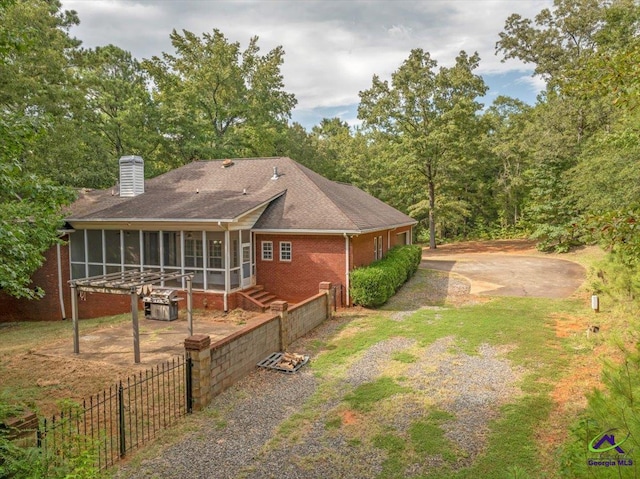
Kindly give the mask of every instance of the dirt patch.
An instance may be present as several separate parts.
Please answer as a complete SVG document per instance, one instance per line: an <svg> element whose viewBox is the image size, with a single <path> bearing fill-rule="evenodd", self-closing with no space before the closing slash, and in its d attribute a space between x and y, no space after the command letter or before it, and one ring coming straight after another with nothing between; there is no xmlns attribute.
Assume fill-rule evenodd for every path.
<svg viewBox="0 0 640 479"><path fill-rule="evenodd" d="M69 399L78 402L113 386L119 381L154 367L162 362L170 360L184 353L184 341L188 335L188 325L184 311L180 311L179 319L171 322L139 318L141 364L134 364L132 323L128 321L87 331L85 322L80 321L80 354L73 353L73 330L70 322L58 337L44 339L36 335L17 350L6 349L0 356L0 382L13 396L46 416L58 411L60 401ZM225 314L219 311L194 311L193 322L194 334L209 334L213 342L221 339L250 323L258 314L239 310Z"/></svg>
<svg viewBox="0 0 640 479"><path fill-rule="evenodd" d="M341 413L342 426L343 425L347 426L356 424L358 421L356 415L353 411L349 410L346 410Z"/></svg>
<svg viewBox="0 0 640 479"><path fill-rule="evenodd" d="M555 321L555 325L554 328L556 337L561 338L565 338L573 336L576 334L583 333L586 335L587 329L590 325L589 319L583 318L578 318L574 316L558 313L551 316Z"/></svg>

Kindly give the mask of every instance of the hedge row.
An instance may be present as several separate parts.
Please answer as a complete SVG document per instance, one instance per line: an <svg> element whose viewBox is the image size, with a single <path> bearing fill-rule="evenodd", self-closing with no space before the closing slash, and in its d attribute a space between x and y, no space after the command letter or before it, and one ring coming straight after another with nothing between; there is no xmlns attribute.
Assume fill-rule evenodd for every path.
<svg viewBox="0 0 640 479"><path fill-rule="evenodd" d="M390 250L384 258L366 267L358 268L351 272L350 279L350 296L353 304L369 307L377 307L383 304L410 278L415 274L421 261L422 247L415 245L408 245L396 247Z"/></svg>

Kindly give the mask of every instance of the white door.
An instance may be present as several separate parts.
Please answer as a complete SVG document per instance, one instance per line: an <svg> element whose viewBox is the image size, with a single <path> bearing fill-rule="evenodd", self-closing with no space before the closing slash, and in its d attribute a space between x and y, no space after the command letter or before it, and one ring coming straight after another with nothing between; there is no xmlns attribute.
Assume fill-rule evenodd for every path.
<svg viewBox="0 0 640 479"><path fill-rule="evenodd" d="M251 255L251 244L247 243L242 245L242 287L244 288L248 287L252 285L252 278Z"/></svg>

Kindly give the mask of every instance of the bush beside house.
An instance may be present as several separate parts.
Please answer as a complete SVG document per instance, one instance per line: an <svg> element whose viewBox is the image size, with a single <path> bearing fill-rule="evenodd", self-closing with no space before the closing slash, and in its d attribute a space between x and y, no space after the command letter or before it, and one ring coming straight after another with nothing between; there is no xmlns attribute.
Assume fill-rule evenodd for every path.
<svg viewBox="0 0 640 479"><path fill-rule="evenodd" d="M351 274L350 293L353 304L368 307L377 307L382 305L409 279L415 274L421 261L422 253L422 248L417 245L398 246L390 250L384 258L366 267L355 269Z"/></svg>

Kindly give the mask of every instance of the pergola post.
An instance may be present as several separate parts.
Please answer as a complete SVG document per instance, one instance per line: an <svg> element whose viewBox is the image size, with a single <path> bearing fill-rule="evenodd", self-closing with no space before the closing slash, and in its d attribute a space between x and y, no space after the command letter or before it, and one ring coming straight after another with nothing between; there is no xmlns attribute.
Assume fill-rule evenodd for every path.
<svg viewBox="0 0 640 479"><path fill-rule="evenodd" d="M78 300L76 284L74 283L70 283L71 295L72 317L72 321L74 332L73 338L74 354L80 354L79 341L79 336L78 313Z"/></svg>
<svg viewBox="0 0 640 479"><path fill-rule="evenodd" d="M134 359L136 364L141 363L140 354L139 325L138 318L138 297L135 289L132 289L131 296L131 308L132 318L133 332L134 354Z"/></svg>
<svg viewBox="0 0 640 479"><path fill-rule="evenodd" d="M188 326L189 336L193 336L193 327L192 306L193 304L192 299L192 276L187 276L186 280L187 284L187 312Z"/></svg>
<svg viewBox="0 0 640 479"><path fill-rule="evenodd" d="M186 274L182 273L167 274L163 272L152 272L124 271L122 272L114 273L81 279L69 280L72 298L72 313L74 333L74 353L79 354L78 296L78 292L89 292L124 295L130 294L131 300L131 309L133 333L135 363L141 363L138 311L138 304L139 294L146 291L145 286L186 277L188 294L187 301L187 308L189 336L193 336L193 326L192 307L193 303L192 292L193 273Z"/></svg>

